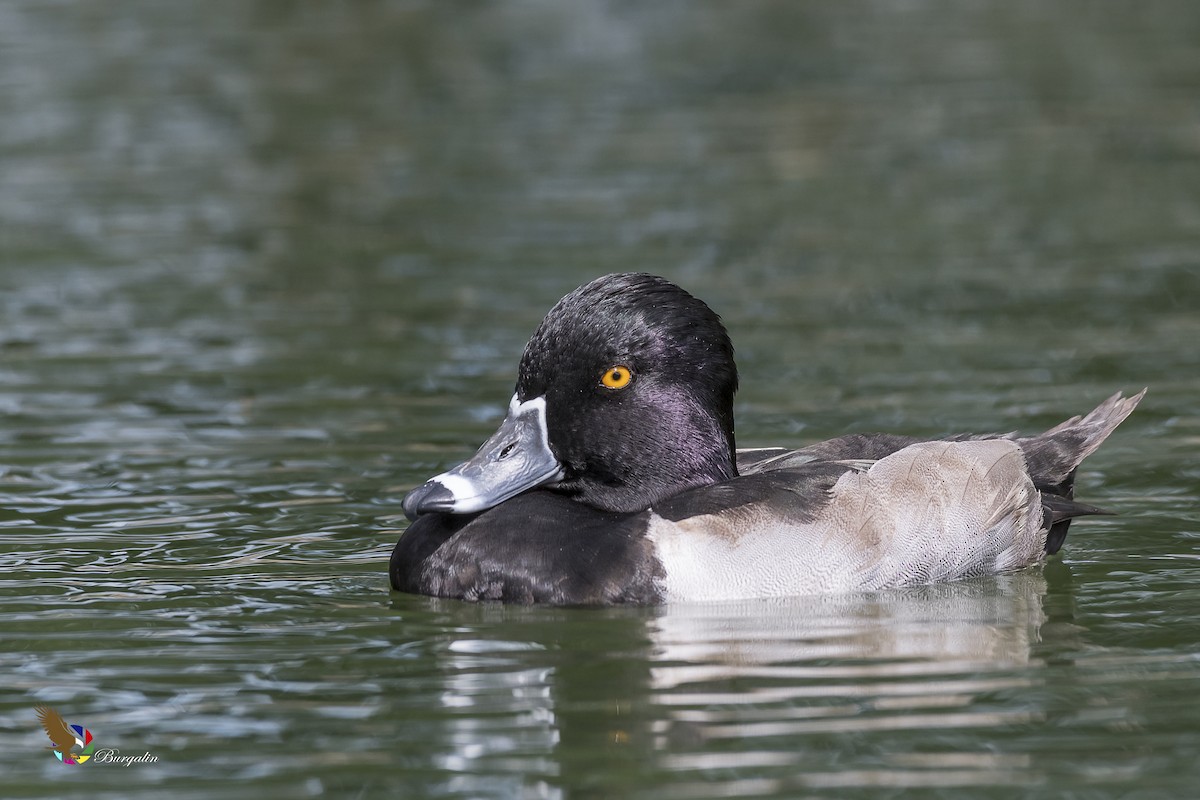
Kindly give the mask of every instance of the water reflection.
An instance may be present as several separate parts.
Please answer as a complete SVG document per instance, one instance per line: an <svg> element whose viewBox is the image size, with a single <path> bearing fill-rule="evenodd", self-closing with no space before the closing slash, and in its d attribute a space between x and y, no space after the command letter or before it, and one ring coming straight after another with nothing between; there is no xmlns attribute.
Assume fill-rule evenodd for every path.
<svg viewBox="0 0 1200 800"><path fill-rule="evenodd" d="M821 659L847 659L887 663L886 673L927 674L931 671L971 669L976 665L1012 665L1028 663L1029 651L1045 618L1041 607L1047 584L1039 571L878 593L785 598L726 603L675 605L655 621L654 640L660 649L655 661L673 663L653 669L656 688L672 688L685 684L753 675L803 679L814 677L814 667L796 666ZM934 665L897 668L895 660ZM873 667L851 671L870 676Z"/></svg>
<svg viewBox="0 0 1200 800"><path fill-rule="evenodd" d="M923 731L933 742L955 730L1018 725L1038 719L1038 709L989 703L999 693L1024 693L1039 684L1032 648L1039 642L1047 583L1041 572L1031 572L885 593L668 606L655 609L552 610L487 607L466 613L483 624L446 639L439 655L442 688L438 695L447 722L435 764L462 777L444 788L468 792L482 774L538 775L538 796L554 797L558 787L598 782L608 791L629 792L643 776L664 771L682 778L681 793L691 780L704 780L709 792L735 794L750 788L734 773L753 766L762 780L779 786L866 786L883 780L918 785L986 785L1028 756L961 747L948 739L939 747L896 748L866 770L859 765L834 773L819 757L826 735L856 736L879 731ZM585 776L593 761L585 755L603 753L609 774ZM592 635L582 640L567 636L565 626L588 624Z"/></svg>
<svg viewBox="0 0 1200 800"><path fill-rule="evenodd" d="M654 621L653 637L658 649L652 674L652 701L665 709L654 731L665 769L707 772L749 763L779 773L771 792L794 786L984 786L1006 778L1001 771L1012 766L1014 756L947 748L939 752L889 752L878 766L853 765L839 772L805 754L803 741L819 742L826 735L859 736L872 731L924 731L933 739L957 729L1008 726L1032 721L1038 713L1025 708L994 708L984 701L996 692L1022 691L1037 682L1036 674L1025 669L1046 617L1042 607L1048 586L1039 572L1026 573L893 592L672 608ZM680 747L680 741L698 743L691 753ZM732 742L738 752L726 752Z"/></svg>

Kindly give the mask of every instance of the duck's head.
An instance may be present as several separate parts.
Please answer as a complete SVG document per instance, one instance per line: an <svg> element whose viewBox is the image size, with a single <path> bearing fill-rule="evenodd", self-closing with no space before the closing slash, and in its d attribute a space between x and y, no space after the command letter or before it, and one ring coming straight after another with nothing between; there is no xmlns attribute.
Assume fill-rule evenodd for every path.
<svg viewBox="0 0 1200 800"><path fill-rule="evenodd" d="M543 485L603 511L636 512L683 490L734 477L734 427L732 405L738 381L731 342L718 317L708 306L667 280L646 274L615 274L596 279L565 296L549 312L531 338L521 359L516 389L501 427L470 460L432 479L408 494L402 504L410 519L427 512L466 514L488 509L528 489Z"/></svg>

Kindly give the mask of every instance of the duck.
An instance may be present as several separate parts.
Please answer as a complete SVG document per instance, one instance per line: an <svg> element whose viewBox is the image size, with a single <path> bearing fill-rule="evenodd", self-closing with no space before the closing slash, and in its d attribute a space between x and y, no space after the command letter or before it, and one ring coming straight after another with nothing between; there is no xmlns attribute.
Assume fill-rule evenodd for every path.
<svg viewBox="0 0 1200 800"><path fill-rule="evenodd" d="M1038 435L965 434L930 440L889 433L854 433L801 447L736 449L733 401L739 383L732 342L717 313L665 277L623 272L594 279L561 298L538 325L519 360L515 390L499 428L470 459L409 490L401 504L410 522L391 554L388 577L394 591L462 600L573 606L640 605L876 591L1011 572L1035 565L1060 551L1073 518L1108 512L1072 499L1077 468L1135 408L1147 390L1128 397L1116 393L1086 415L1075 416Z"/></svg>

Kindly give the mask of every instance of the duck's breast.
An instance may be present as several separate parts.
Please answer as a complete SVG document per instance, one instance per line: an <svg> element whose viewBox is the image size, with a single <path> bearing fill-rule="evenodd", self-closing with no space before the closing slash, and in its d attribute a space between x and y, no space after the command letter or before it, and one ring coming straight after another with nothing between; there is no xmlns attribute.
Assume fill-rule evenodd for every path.
<svg viewBox="0 0 1200 800"><path fill-rule="evenodd" d="M883 589L1007 571L1034 563L1043 556L1045 536L1040 498L1028 475L1022 453L1012 441L996 440L917 443L874 462L855 462L818 498L809 491L674 520L652 513L647 534L662 565L661 591L668 600L710 600Z"/></svg>

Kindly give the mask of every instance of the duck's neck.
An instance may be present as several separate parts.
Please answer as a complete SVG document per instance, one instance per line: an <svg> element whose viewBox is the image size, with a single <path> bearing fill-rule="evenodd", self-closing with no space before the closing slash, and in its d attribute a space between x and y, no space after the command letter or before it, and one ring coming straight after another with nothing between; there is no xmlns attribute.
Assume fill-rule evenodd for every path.
<svg viewBox="0 0 1200 800"><path fill-rule="evenodd" d="M726 420L719 419L685 396L677 396L674 403L661 400L652 406L659 417L653 424L631 425L622 433L626 446L618 448L601 461L567 465L567 477L559 487L579 501L606 511L627 513L643 511L658 502L686 490L729 480L737 475L731 413Z"/></svg>

